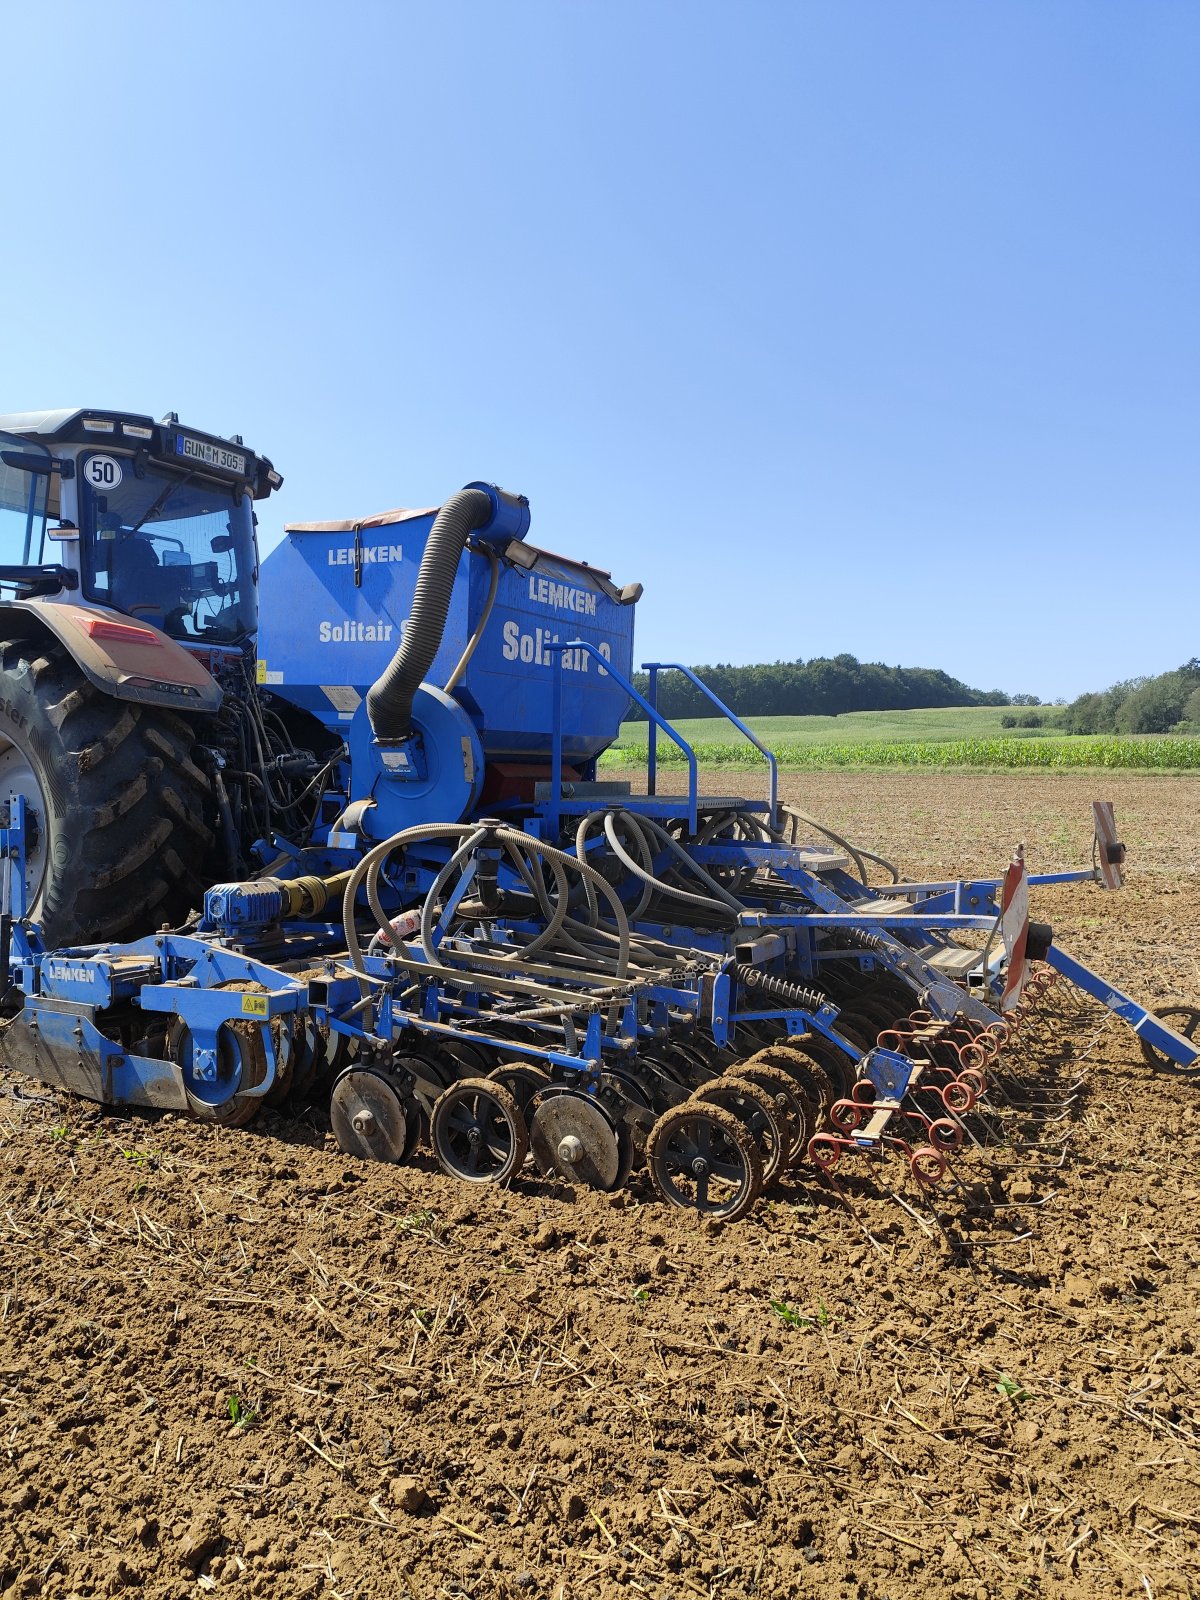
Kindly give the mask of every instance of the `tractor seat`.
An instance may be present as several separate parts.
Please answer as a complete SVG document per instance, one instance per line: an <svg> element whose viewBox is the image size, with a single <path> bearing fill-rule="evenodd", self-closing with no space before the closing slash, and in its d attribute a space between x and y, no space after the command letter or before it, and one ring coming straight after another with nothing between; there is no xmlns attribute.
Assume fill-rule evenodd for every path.
<svg viewBox="0 0 1200 1600"><path fill-rule="evenodd" d="M135 537L115 544L111 556L111 602L116 609L132 615L142 615L153 621L152 613L166 614L180 605L181 595L180 574L160 565L158 556L149 541Z"/></svg>

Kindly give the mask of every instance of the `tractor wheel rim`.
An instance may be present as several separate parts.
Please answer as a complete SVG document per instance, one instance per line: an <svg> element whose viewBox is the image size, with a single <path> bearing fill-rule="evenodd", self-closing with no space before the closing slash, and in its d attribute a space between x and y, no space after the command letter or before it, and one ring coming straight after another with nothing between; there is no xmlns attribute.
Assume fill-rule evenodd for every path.
<svg viewBox="0 0 1200 1600"><path fill-rule="evenodd" d="M8 741L0 741L0 802L5 802L12 793L25 799L27 811L36 823L36 844L26 848L26 906L32 908L40 892L45 874L48 843L47 809L40 785L29 759L18 746Z"/></svg>

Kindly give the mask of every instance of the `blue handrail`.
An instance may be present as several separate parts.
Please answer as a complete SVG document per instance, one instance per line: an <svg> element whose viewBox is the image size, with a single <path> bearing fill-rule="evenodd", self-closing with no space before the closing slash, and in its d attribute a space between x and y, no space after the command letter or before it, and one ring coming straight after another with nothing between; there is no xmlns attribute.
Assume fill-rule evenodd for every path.
<svg viewBox="0 0 1200 1600"><path fill-rule="evenodd" d="M694 833L697 827L698 799L698 768L696 756L692 748L657 710L590 641L578 639L548 644L543 649L557 654L554 672L552 708L552 749L551 772L552 806L550 821L556 835L560 822L560 805L562 794L562 692L563 652L567 650L584 650L646 713L654 729L660 728L684 754L689 768L689 828ZM652 753L648 774L648 794L655 794L655 770Z"/></svg>
<svg viewBox="0 0 1200 1600"><path fill-rule="evenodd" d="M643 663L643 669L650 674L650 701L656 705L658 675L660 671L676 670L682 672L689 681L705 695L712 705L746 737L766 759L769 768L770 780L769 810L770 824L773 828L778 826L778 774L776 757L772 751L762 743L746 724L723 703L712 689L689 668L679 663ZM653 726L650 731L648 756L649 792L654 794L654 775L656 767L656 733ZM653 720L659 720L656 713Z"/></svg>

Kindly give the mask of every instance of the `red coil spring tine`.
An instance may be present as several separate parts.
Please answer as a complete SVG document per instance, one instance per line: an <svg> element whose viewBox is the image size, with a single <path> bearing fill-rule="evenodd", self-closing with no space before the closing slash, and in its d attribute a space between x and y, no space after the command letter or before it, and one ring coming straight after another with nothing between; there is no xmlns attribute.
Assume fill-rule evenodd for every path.
<svg viewBox="0 0 1200 1600"><path fill-rule="evenodd" d="M951 1153L958 1150L963 1142L963 1132L960 1126L950 1118L940 1118L928 1125L928 1134L930 1145L940 1153Z"/></svg>
<svg viewBox="0 0 1200 1600"><path fill-rule="evenodd" d="M945 1175L947 1164L944 1156L931 1145L920 1147L914 1151L910 1159L910 1170L915 1180L924 1187L932 1187L939 1183Z"/></svg>
<svg viewBox="0 0 1200 1600"><path fill-rule="evenodd" d="M899 1052L902 1048L906 1036L901 1034L897 1028L883 1029L877 1036L877 1044L880 1048L893 1050ZM884 1043L888 1039L896 1041L893 1043Z"/></svg>
<svg viewBox="0 0 1200 1600"><path fill-rule="evenodd" d="M876 1087L869 1079L859 1079L853 1084L850 1098L858 1105L868 1107L873 1104L876 1096Z"/></svg>
<svg viewBox="0 0 1200 1600"><path fill-rule="evenodd" d="M980 1068L986 1064L988 1057L987 1053L981 1045L973 1041L959 1046L957 1053L960 1066L966 1068Z"/></svg>
<svg viewBox="0 0 1200 1600"><path fill-rule="evenodd" d="M810 1139L807 1149L808 1160L815 1166L824 1171L832 1170L840 1160L845 1147L842 1141L828 1133L818 1133Z"/></svg>
<svg viewBox="0 0 1200 1600"><path fill-rule="evenodd" d="M930 1061L919 1086L939 1093L938 1086L942 1081L949 1081L957 1076L958 1070L957 1061L952 1066L948 1063L937 1061Z"/></svg>
<svg viewBox="0 0 1200 1600"><path fill-rule="evenodd" d="M835 1129L844 1134L851 1134L860 1126L864 1119L864 1108L853 1100L844 1098L834 1102L829 1111L829 1119Z"/></svg>
<svg viewBox="0 0 1200 1600"><path fill-rule="evenodd" d="M977 1100L982 1098L987 1094L988 1082L986 1076L980 1068L965 1067L959 1076L959 1081L966 1084L974 1090Z"/></svg>
<svg viewBox="0 0 1200 1600"><path fill-rule="evenodd" d="M913 1152L913 1146L899 1134L887 1134L881 1142L891 1147L899 1148L910 1160Z"/></svg>
<svg viewBox="0 0 1200 1600"><path fill-rule="evenodd" d="M968 1112L974 1108L977 1098L974 1088L960 1077L943 1086L941 1093L942 1102L946 1109L952 1113L961 1114Z"/></svg>
<svg viewBox="0 0 1200 1600"><path fill-rule="evenodd" d="M999 1053L1000 1043L993 1031L991 1026L987 1026L973 1018L972 1023L973 1042L985 1053L985 1059L989 1062L995 1060Z"/></svg>

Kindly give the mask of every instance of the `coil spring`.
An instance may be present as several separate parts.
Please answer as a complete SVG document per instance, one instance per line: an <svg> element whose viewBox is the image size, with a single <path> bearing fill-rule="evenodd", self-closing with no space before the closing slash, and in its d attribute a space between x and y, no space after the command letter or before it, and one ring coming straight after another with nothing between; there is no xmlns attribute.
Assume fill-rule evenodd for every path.
<svg viewBox="0 0 1200 1600"><path fill-rule="evenodd" d="M730 974L750 990L784 1002L790 1006L812 1012L817 1011L828 1002L824 993L792 981L769 974L756 967L734 961L729 968Z"/></svg>
<svg viewBox="0 0 1200 1600"><path fill-rule="evenodd" d="M839 946L874 951L884 948L884 941L881 935L867 929L853 928L838 929L836 942Z"/></svg>

